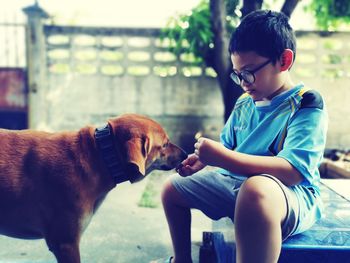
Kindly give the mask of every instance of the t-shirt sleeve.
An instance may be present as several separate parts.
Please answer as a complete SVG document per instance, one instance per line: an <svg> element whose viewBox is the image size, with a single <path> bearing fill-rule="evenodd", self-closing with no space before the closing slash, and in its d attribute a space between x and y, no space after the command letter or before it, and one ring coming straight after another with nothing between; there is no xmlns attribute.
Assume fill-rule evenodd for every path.
<svg viewBox="0 0 350 263"><path fill-rule="evenodd" d="M233 126L234 113L232 112L229 118L226 122L221 132L220 137L220 141L225 147L229 149L233 149L236 147L235 136Z"/></svg>
<svg viewBox="0 0 350 263"><path fill-rule="evenodd" d="M328 117L325 109L323 107L322 109L314 107L306 107L298 110L294 116L291 119L287 129L287 134L282 149L277 156L285 159L289 162L304 176L305 180L312 184L319 180L319 173L318 168L322 160L326 142L326 137L328 125Z"/></svg>

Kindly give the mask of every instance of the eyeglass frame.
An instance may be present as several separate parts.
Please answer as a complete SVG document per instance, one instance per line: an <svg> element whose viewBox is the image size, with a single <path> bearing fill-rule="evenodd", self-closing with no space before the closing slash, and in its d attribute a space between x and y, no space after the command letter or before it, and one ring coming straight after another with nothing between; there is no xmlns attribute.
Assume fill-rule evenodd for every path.
<svg viewBox="0 0 350 263"><path fill-rule="evenodd" d="M240 85L243 79L247 84L252 84L254 83L256 79L255 74L257 72L267 65L273 61L269 59L270 60L268 60L256 68L252 70L243 70L239 73L238 73L234 71L231 74L230 72L230 77L235 84ZM253 81L247 81L242 75L242 73L249 73L252 77L253 75ZM239 79L239 83L238 81Z"/></svg>

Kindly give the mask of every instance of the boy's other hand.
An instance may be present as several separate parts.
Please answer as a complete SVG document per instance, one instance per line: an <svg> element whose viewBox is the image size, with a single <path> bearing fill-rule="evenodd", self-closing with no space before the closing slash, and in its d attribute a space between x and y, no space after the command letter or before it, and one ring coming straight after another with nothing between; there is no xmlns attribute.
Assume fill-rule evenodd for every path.
<svg viewBox="0 0 350 263"><path fill-rule="evenodd" d="M191 175L196 172L204 168L205 166L199 159L197 155L195 154L190 154L182 163L182 165L175 170L182 176L187 176Z"/></svg>
<svg viewBox="0 0 350 263"><path fill-rule="evenodd" d="M222 154L226 149L222 144L213 140L206 138L202 137L197 140L197 141L194 146L195 149L195 153L203 164L214 166L219 166L220 160Z"/></svg>

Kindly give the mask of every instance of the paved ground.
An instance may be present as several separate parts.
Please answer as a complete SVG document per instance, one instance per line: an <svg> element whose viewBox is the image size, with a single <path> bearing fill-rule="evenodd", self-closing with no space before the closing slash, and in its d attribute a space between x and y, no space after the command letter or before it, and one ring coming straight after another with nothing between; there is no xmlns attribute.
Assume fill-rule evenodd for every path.
<svg viewBox="0 0 350 263"><path fill-rule="evenodd" d="M81 255L83 263L145 263L155 259L164 257L172 254L170 239L164 215L161 207L155 208L144 208L137 205L146 186L150 183L151 179L147 178L144 180L135 184L124 183L118 186L110 193L98 212L93 218L81 241ZM0 236L0 263L52 263L56 262L54 258L48 250L44 241L21 240ZM193 216L193 226L192 235L194 240L193 251L194 263L198 262L198 244L201 238L202 231L210 231L211 227L211 221L196 211Z"/></svg>

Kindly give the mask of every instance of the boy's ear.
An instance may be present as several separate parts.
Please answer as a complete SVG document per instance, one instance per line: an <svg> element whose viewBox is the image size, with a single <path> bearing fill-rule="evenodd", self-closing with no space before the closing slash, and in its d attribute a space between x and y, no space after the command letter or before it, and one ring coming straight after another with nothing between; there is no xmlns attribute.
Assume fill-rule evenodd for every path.
<svg viewBox="0 0 350 263"><path fill-rule="evenodd" d="M282 54L280 58L281 70L282 71L284 71L289 70L293 63L294 57L294 53L293 51L289 49L285 49Z"/></svg>

